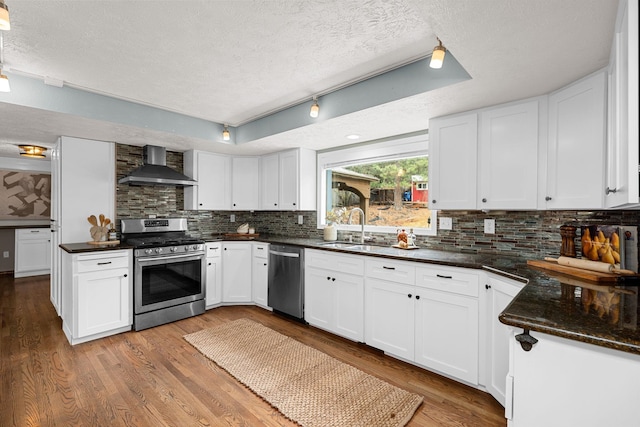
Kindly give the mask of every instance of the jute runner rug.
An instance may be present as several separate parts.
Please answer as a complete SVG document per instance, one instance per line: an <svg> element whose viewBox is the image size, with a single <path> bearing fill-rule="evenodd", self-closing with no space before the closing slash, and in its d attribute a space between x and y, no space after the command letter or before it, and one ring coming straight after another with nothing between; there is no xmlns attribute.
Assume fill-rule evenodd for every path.
<svg viewBox="0 0 640 427"><path fill-rule="evenodd" d="M392 385L249 319L239 319L214 328L204 330L183 336L189 343L290 419L305 427L353 427L357 426L376 427L404 426L411 418L424 399L420 396L406 391Z"/></svg>

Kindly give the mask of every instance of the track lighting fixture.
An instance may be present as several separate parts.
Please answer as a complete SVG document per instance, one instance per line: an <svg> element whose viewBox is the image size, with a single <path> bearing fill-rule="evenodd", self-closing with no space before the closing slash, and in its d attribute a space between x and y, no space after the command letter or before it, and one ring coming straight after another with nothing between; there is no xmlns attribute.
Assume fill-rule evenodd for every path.
<svg viewBox="0 0 640 427"><path fill-rule="evenodd" d="M230 139L230 133L228 129L228 125L226 123L224 126L224 129L222 133L223 139L225 141L229 141Z"/></svg>
<svg viewBox="0 0 640 427"><path fill-rule="evenodd" d="M437 38L439 45L434 48L432 53L431 60L429 66L435 69L439 69L442 67L444 59L446 53L446 49L439 38Z"/></svg>
<svg viewBox="0 0 640 427"><path fill-rule="evenodd" d="M320 108L317 102L317 98L315 95L313 98L313 103L310 110L310 117L315 118L317 118L319 114L319 110Z"/></svg>
<svg viewBox="0 0 640 427"><path fill-rule="evenodd" d="M46 148L44 147L33 145L19 145L20 151L20 155L22 156L36 158L45 158L44 152L46 151Z"/></svg>
<svg viewBox="0 0 640 427"><path fill-rule="evenodd" d="M0 30L4 30L6 31L10 30L10 23L9 10L5 3L4 4L4 0L0 0Z"/></svg>

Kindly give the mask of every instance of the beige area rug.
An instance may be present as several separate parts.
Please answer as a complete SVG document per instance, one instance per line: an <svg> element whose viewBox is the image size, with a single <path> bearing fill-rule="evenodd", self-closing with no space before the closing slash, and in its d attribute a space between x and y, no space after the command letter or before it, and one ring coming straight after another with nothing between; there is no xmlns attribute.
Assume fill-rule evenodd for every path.
<svg viewBox="0 0 640 427"><path fill-rule="evenodd" d="M214 328L204 330L183 336L189 343L290 419L305 427L320 426L352 427L403 426L409 421L423 400L421 396L405 391L286 336L248 319L239 319Z"/></svg>

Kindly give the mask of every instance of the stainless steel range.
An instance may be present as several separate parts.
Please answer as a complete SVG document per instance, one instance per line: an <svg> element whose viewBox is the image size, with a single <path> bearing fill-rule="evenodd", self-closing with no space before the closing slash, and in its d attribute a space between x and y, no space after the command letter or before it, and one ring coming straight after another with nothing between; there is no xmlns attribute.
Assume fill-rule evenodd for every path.
<svg viewBox="0 0 640 427"><path fill-rule="evenodd" d="M205 309L205 280L206 270L204 241L187 235L187 218L165 218L161 219L121 219L121 235L124 243L134 246L134 327L137 331L204 313Z"/></svg>

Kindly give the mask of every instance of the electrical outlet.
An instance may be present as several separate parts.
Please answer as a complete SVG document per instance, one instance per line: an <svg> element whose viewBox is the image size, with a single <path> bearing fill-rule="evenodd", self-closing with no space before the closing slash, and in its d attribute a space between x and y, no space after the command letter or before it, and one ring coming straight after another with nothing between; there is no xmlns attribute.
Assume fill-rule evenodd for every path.
<svg viewBox="0 0 640 427"><path fill-rule="evenodd" d="M441 217L437 220L439 220L439 229L444 230L452 230L452 218L448 217Z"/></svg>
<svg viewBox="0 0 640 427"><path fill-rule="evenodd" d="M3 254L3 258L9 258L10 254L9 251L4 251Z"/></svg>
<svg viewBox="0 0 640 427"><path fill-rule="evenodd" d="M155 214L149 214L149 219L153 219L157 218L157 215Z"/></svg>
<svg viewBox="0 0 640 427"><path fill-rule="evenodd" d="M232 223L236 221L235 214L231 214L230 217L230 222L232 222Z"/></svg>
<svg viewBox="0 0 640 427"><path fill-rule="evenodd" d="M487 234L495 234L495 219L485 219L484 222L484 233Z"/></svg>
<svg viewBox="0 0 640 427"><path fill-rule="evenodd" d="M303 215L298 215L298 224L302 225L303 223L304 225L304 219Z"/></svg>

